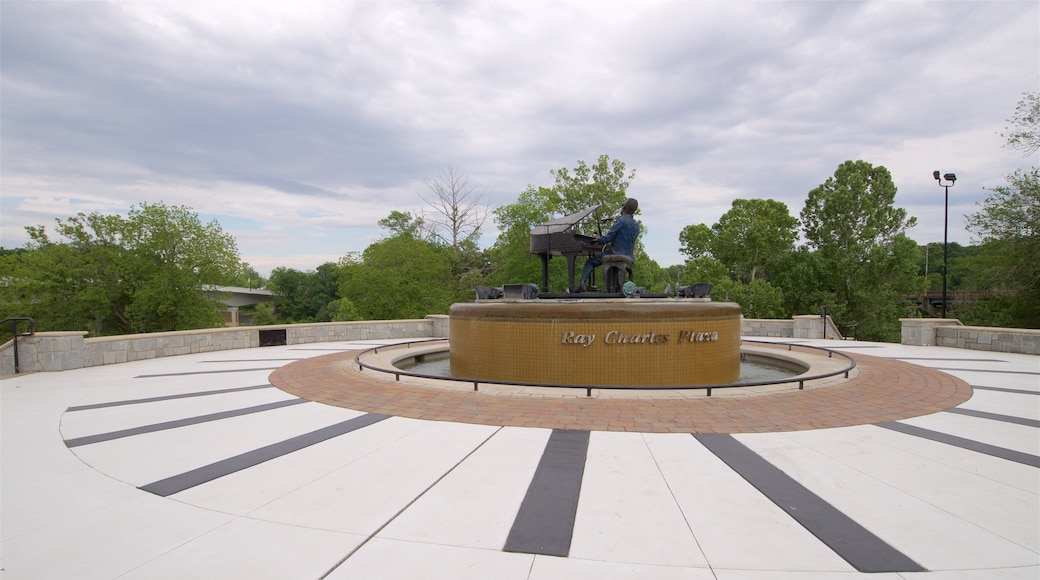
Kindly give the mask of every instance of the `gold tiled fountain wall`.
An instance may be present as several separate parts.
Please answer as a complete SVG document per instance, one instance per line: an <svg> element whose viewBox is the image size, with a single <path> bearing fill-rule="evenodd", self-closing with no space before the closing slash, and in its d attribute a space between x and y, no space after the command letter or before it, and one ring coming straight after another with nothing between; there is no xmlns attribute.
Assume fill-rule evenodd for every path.
<svg viewBox="0 0 1040 580"><path fill-rule="evenodd" d="M450 311L450 344L451 372L456 377L536 383L641 386L724 384L738 381L740 372L740 307L734 303L719 303L694 299L603 299L595 300L496 300L454 304Z"/></svg>

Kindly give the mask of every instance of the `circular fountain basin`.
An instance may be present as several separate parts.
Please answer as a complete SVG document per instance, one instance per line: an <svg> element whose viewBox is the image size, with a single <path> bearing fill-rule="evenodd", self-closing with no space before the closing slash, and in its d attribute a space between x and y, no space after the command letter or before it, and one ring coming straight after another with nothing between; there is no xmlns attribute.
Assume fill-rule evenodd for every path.
<svg viewBox="0 0 1040 580"><path fill-rule="evenodd" d="M453 304L449 318L451 375L494 381L644 387L735 383L740 377L740 306L735 303L712 302L706 299L642 299L492 300Z"/></svg>

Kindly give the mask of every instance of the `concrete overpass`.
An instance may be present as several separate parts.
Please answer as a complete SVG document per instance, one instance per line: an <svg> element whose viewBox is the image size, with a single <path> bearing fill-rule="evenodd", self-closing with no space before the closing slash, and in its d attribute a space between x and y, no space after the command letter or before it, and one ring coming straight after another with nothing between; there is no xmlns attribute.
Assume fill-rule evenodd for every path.
<svg viewBox="0 0 1040 580"><path fill-rule="evenodd" d="M226 286L208 285L203 287L213 300L226 305L225 317L226 325L232 327L239 327L239 308L243 306L252 305L273 300L273 293L267 289Z"/></svg>

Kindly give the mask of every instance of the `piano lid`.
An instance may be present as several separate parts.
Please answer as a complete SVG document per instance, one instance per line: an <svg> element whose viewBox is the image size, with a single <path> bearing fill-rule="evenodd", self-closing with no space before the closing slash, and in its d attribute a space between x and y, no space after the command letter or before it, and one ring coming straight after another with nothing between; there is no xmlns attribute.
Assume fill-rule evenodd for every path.
<svg viewBox="0 0 1040 580"><path fill-rule="evenodd" d="M537 225L531 232L532 235L542 235L563 232L567 230L585 218L598 208L601 204L597 204L588 208L545 223Z"/></svg>

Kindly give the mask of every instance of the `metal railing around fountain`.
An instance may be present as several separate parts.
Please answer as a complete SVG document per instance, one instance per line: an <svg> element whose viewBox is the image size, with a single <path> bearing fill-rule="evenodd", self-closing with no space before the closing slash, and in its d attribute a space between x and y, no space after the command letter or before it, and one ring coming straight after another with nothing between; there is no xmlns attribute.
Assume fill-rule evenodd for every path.
<svg viewBox="0 0 1040 580"><path fill-rule="evenodd" d="M355 356L354 361L362 371L369 370L395 375L395 380L399 382L401 376L469 383L473 384L473 390L478 392L480 384L548 388L564 388L585 389L587 397L591 397L593 389L604 390L704 390L709 398L712 394L712 390L798 383L798 390L804 390L805 382L828 378L843 374L845 379L856 366L856 360L844 353L823 347L791 343L748 340L742 339L741 343L753 343L774 346L788 346L787 351L792 351L794 347L825 352L832 358L836 355L845 359L847 363L843 368L824 373L809 375L796 375L788 378L736 383L703 385L654 386L597 385L541 383L479 379L417 373L397 368L385 368L365 363L360 359L368 353L378 354L380 349L409 348L418 344L422 345L437 342L447 342L448 338L434 338L377 346L361 351Z"/></svg>

